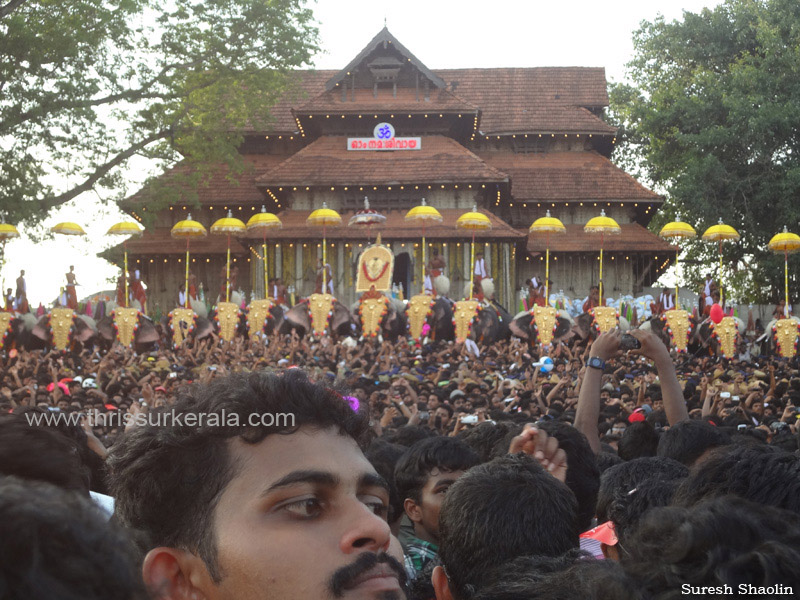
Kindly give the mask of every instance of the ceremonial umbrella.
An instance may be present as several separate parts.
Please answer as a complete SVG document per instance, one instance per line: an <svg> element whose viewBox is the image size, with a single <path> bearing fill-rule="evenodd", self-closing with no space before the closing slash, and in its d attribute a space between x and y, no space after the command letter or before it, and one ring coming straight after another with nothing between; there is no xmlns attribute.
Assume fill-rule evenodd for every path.
<svg viewBox="0 0 800 600"><path fill-rule="evenodd" d="M322 208L313 211L307 219L307 224L314 226L323 226L323 266L322 270L323 274L322 293L327 293L327 256L326 231L328 226L336 226L341 225L342 219L338 212L332 209L327 208L327 203L323 202Z"/></svg>
<svg viewBox="0 0 800 600"><path fill-rule="evenodd" d="M244 233L246 229L244 222L232 216L230 209L227 216L214 222L211 227L211 233L217 235L227 235L227 241L226 278L226 285L225 302L229 302L230 290L230 237L231 233L238 234Z"/></svg>
<svg viewBox="0 0 800 600"><path fill-rule="evenodd" d="M0 224L0 243L2 243L2 256L0 256L0 272L2 272L2 268L5 255L5 244L7 240L20 237L20 235L16 227L10 224L6 224L4 218ZM0 282L0 287L4 293L4 284Z"/></svg>
<svg viewBox="0 0 800 600"><path fill-rule="evenodd" d="M601 213L599 217L592 218L584 227L585 232L601 234L600 258L599 275L599 305L603 307L603 256L604 236L607 234L621 234L621 229L616 221L612 218L606 216L604 210L601 209Z"/></svg>
<svg viewBox="0 0 800 600"><path fill-rule="evenodd" d="M740 239L739 233L732 227L723 223L721 217L716 225L709 227L702 235L702 240L718 243L719 265L719 274L720 306L722 306L724 299L723 287L721 282L722 266L722 242L726 240L731 240L735 241Z"/></svg>
<svg viewBox="0 0 800 600"><path fill-rule="evenodd" d="M789 318L789 312L788 271L788 254L800 251L800 237L796 234L787 231L787 227L785 225L783 232L775 235L768 244L769 249L776 253L784 253L785 289L785 296L784 317Z"/></svg>
<svg viewBox="0 0 800 600"><path fill-rule="evenodd" d="M174 238L186 238L186 244L185 292L185 308L190 308L189 297L189 288L188 284L189 278L190 240L196 237L205 237L207 234L205 227L197 221L192 220L190 212L185 220L180 221L173 226L171 230L171 236Z"/></svg>
<svg viewBox="0 0 800 600"><path fill-rule="evenodd" d="M129 303L128 282L128 264L127 241L127 236L139 236L142 234L142 230L137 223L129 221L124 221L112 225L107 232L107 235L115 235L126 236L126 238L123 242L124 254L124 267L123 276L125 287L124 285L125 308L127 308Z"/></svg>
<svg viewBox="0 0 800 600"><path fill-rule="evenodd" d="M368 232L368 242L370 241L371 235L371 226L377 224L383 224L386 220L386 216L373 209L370 208L368 198L364 197L364 208L356 212L348 221L348 226L359 226L366 227Z"/></svg>
<svg viewBox="0 0 800 600"><path fill-rule="evenodd" d="M255 214L247 221L246 228L248 232L257 231L261 231L263 238L263 256L264 278L265 299L269 297L268 288L268 274L267 251L266 237L269 229L278 228L282 228L282 223L276 215L267 212L263 204L260 212Z"/></svg>
<svg viewBox="0 0 800 600"><path fill-rule="evenodd" d="M475 232L478 230L488 230L492 227L491 222L486 215L477 211L477 207L475 204L473 211L465 213L458 218L456 222L456 228L470 230L472 233L470 275L469 300L472 300L474 276L475 246Z"/></svg>
<svg viewBox="0 0 800 600"><path fill-rule="evenodd" d="M546 305L549 301L549 243L550 235L554 233L559 234L565 234L566 230L563 224L559 219L552 217L549 210L546 210L546 216L538 219L529 227L529 232L536 234L544 234L546 237L546 263L545 286L545 299Z"/></svg>
<svg viewBox="0 0 800 600"><path fill-rule="evenodd" d="M50 229L55 233L66 235L70 235L81 236L86 235L86 233L81 226L75 223L69 222L61 222Z"/></svg>
<svg viewBox="0 0 800 600"><path fill-rule="evenodd" d="M665 224L660 231L659 236L663 238L674 239L684 238L689 239L696 237L696 232L694 228L687 223L679 220ZM676 307L679 306L678 299L679 290L677 276L677 270L679 262L680 247L676 251L676 276L675 303Z"/></svg>
<svg viewBox="0 0 800 600"><path fill-rule="evenodd" d="M417 222L421 224L422 230L422 275L421 279L422 283L422 293L424 294L426 259L426 243L425 228L427 223L438 223L442 222L443 218L439 211L433 207L426 204L425 198L422 198L420 205L414 207L407 212L404 219L407 222Z"/></svg>

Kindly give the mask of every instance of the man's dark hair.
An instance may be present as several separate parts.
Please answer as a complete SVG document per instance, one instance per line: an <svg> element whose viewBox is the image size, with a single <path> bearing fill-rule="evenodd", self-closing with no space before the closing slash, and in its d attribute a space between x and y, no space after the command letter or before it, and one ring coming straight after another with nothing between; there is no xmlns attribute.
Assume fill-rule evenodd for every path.
<svg viewBox="0 0 800 600"><path fill-rule="evenodd" d="M380 439L374 439L365 452L365 456L379 474L385 479L389 486L389 510L388 521L391 523L405 514L403 506L404 500L398 493L394 478L394 470L397 463L407 449L397 444L393 444Z"/></svg>
<svg viewBox="0 0 800 600"><path fill-rule="evenodd" d="M800 522L792 513L731 496L711 500L690 508L673 506L654 509L647 514L628 542L628 552L622 559L623 567L638 583L646 597L672 597L684 584L705 586L732 585L737 592L739 583L757 587L781 584L788 587L800 585L800 572L797 568L800 557Z"/></svg>
<svg viewBox="0 0 800 600"><path fill-rule="evenodd" d="M684 506L691 506L705 499L728 495L735 495L763 505L768 505L800 513L800 456L765 445L735 445L716 449L700 464L695 467L676 493L674 503Z"/></svg>
<svg viewBox="0 0 800 600"><path fill-rule="evenodd" d="M30 413L26 416L20 415L0 416L0 474L18 477L22 479L47 482L62 488L78 492L85 496L89 496L89 472L82 462L76 443L71 439L55 431L40 427L29 425L27 418L33 419L35 413ZM46 413L40 413L35 416L44 417Z"/></svg>
<svg viewBox="0 0 800 600"><path fill-rule="evenodd" d="M481 462L487 462L493 458L507 454L511 437L518 435L522 430L522 426L508 422L493 423L489 422L483 422L472 428L459 433L457 437L478 453Z"/></svg>
<svg viewBox="0 0 800 600"><path fill-rule="evenodd" d="M612 467L602 474L596 512L599 522L609 521L609 511L613 503L630 495L630 493L643 483L650 480L678 480L687 477L689 473L688 467L672 459L657 457L645 457L632 460Z"/></svg>
<svg viewBox="0 0 800 600"><path fill-rule="evenodd" d="M642 596L617 561L609 560L575 560L566 555L555 559L550 559L543 557L525 557L513 560L503 565L492 573L493 581L487 584L475 595L473 600L519 600L523 599L550 600L573 600L577 598L584 600L639 600Z"/></svg>
<svg viewBox="0 0 800 600"><path fill-rule="evenodd" d="M403 501L408 498L419 504L421 500L421 491L430 476L430 472L436 469L449 472L469 469L479 463L478 455L468 446L463 442L454 438L437 436L417 442L407 450L397 463L395 470L395 482L399 496Z"/></svg>
<svg viewBox="0 0 800 600"><path fill-rule="evenodd" d="M541 423L537 426L550 435L555 436L559 443L559 447L566 453L568 466L565 484L573 491L578 503L578 525L582 531L589 529L594 515L600 483L600 473L595 456L584 434L572 426L561 422L550 421Z"/></svg>
<svg viewBox="0 0 800 600"><path fill-rule="evenodd" d="M407 448L413 445L417 442L421 440L433 437L437 434L427 427L417 426L411 426L407 425L397 429L396 431L389 433L383 438L388 442L406 447Z"/></svg>
<svg viewBox="0 0 800 600"><path fill-rule="evenodd" d="M602 484L602 476L607 470L616 465L624 463L623 459L616 454L606 451L602 451L596 454L595 459L601 474L601 486Z"/></svg>
<svg viewBox="0 0 800 600"><path fill-rule="evenodd" d="M658 443L657 456L671 458L689 467L699 458L710 449L730 444L730 437L718 428L706 422L697 420L684 420L674 425L662 434Z"/></svg>
<svg viewBox="0 0 800 600"><path fill-rule="evenodd" d="M487 582L486 576L494 569L515 558L530 555L557 557L579 546L577 512L577 501L570 489L547 472L530 457L521 454L497 459L471 469L450 487L441 506L439 521L440 557L448 575L451 590L457 598L469 598Z"/></svg>
<svg viewBox="0 0 800 600"><path fill-rule="evenodd" d="M236 438L247 444L257 444L270 435L292 433L304 425L322 429L335 428L340 434L354 438L363 448L368 430L368 420L365 412L357 413L333 390L310 382L300 369L290 369L280 376L267 373L236 374L217 379L205 386L194 386L182 391L169 411L183 419L183 423L171 422L167 425L137 427L123 435L113 447L109 459L112 495L116 498L115 513L124 525L141 531L148 536L152 545L186 549L201 556L215 582L220 579L213 524L213 513L221 495L239 468L230 455L229 442ZM293 424L276 419L271 426L249 426L251 415L277 414L293 414ZM186 426L187 414L201 420L199 426ZM220 415L219 423L209 423L210 415ZM234 414L238 420L238 426L231 426Z"/></svg>
<svg viewBox="0 0 800 600"><path fill-rule="evenodd" d="M0 477L0 597L9 599L44 600L58 599L63 600L143 600L148 597L140 573L140 557L126 537L108 522L107 517L88 498L48 483L22 480L15 477Z"/></svg>
<svg viewBox="0 0 800 600"><path fill-rule="evenodd" d="M659 435L651 424L647 422L634 422L626 428L618 444L618 455L624 460L630 460L638 458L656 456L659 439Z"/></svg>

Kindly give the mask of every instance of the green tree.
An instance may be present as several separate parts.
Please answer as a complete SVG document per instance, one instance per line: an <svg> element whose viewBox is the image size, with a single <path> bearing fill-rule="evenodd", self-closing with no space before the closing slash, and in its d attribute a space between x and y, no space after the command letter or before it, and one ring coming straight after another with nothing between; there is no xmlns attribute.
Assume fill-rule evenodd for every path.
<svg viewBox="0 0 800 600"><path fill-rule="evenodd" d="M0 212L8 221L36 223L57 207L89 190L120 198L126 194L124 172L135 156L158 160L163 167L183 159L198 182L214 165L227 164L235 172L241 169L237 149L247 128L269 126L269 109L290 83L289 71L307 64L318 48L318 35L311 12L301 0L14 0L0 5Z"/></svg>
<svg viewBox="0 0 800 600"><path fill-rule="evenodd" d="M677 215L696 226L699 235L720 218L741 232L742 242L724 245L725 282L730 283L730 296L740 301L771 302L783 295L783 259L766 251L767 241L786 225L797 232L800 215L800 3L795 0L727 0L719 6L696 14L685 12L682 21L667 22L662 18L643 23L634 35L635 57L627 66L632 85L616 85L611 92L611 116L621 124L618 163L643 175L657 189L666 193L667 202L652 224L654 231ZM716 264L716 246L696 241L689 245L690 276L698 280ZM795 294L800 283L800 261L789 259Z"/></svg>

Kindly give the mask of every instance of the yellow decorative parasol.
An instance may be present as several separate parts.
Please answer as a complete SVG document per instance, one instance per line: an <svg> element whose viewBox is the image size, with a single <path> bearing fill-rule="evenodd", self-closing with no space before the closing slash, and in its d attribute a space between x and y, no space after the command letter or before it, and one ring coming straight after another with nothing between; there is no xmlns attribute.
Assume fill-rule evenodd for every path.
<svg viewBox="0 0 800 600"><path fill-rule="evenodd" d="M530 233L546 235L546 263L545 286L545 305L549 306L549 240L551 234L565 234L566 230L563 224L559 219L552 217L548 209L545 217L537 219L529 228Z"/></svg>
<svg viewBox="0 0 800 600"><path fill-rule="evenodd" d="M70 235L81 236L86 235L86 233L81 226L75 223L69 222L61 222L51 228L54 233L65 235Z"/></svg>
<svg viewBox="0 0 800 600"><path fill-rule="evenodd" d="M665 224L659 232L660 237L668 239L690 239L696 237L696 232L694 228L687 223L679 220ZM676 277L675 300L675 306L679 307L679 287L677 281L677 270L679 262L680 247L676 252Z"/></svg>
<svg viewBox="0 0 800 600"><path fill-rule="evenodd" d="M207 236L207 232L204 226L198 222L193 220L189 212L187 219L180 221L173 226L171 230L171 236L174 238L186 238L186 258L185 281L185 309L189 309L189 263L190 255L189 246L191 238L203 237Z"/></svg>
<svg viewBox="0 0 800 600"><path fill-rule="evenodd" d="M336 226L341 225L342 219L338 212L332 209L327 208L327 203L323 202L322 208L313 211L307 219L307 224L314 226L323 226L323 266L322 271L323 275L322 288L322 293L327 294L327 255L326 232L328 226Z"/></svg>
<svg viewBox="0 0 800 600"><path fill-rule="evenodd" d="M107 235L112 235L127 236L123 242L124 252L124 269L123 273L125 298L125 308L127 308L129 303L128 282L128 264L127 241L127 237L134 236L141 236L142 230L138 224L130 221L124 221L112 225L107 232Z"/></svg>
<svg viewBox="0 0 800 600"><path fill-rule="evenodd" d="M227 241L226 278L226 283L225 302L229 302L230 292L230 237L231 233L236 234L241 234L247 231L244 222L232 216L230 209L227 216L214 222L211 227L211 233L217 235L227 235Z"/></svg>
<svg viewBox="0 0 800 600"><path fill-rule="evenodd" d="M599 305L603 307L603 254L604 236L607 234L621 234L621 229L615 220L606 216L604 210L601 209L601 213L599 217L592 218L584 227L584 231L591 233L599 233L601 236L600 256L599 279Z"/></svg>
<svg viewBox="0 0 800 600"><path fill-rule="evenodd" d="M719 274L720 306L722 306L724 299L723 287L721 282L722 268L722 242L727 240L736 241L740 239L740 235L734 228L723 223L721 217L717 225L711 226L703 233L702 237L703 241L718 242L719 266Z"/></svg>
<svg viewBox="0 0 800 600"><path fill-rule="evenodd" d="M282 228L282 223L279 218L275 215L266 211L265 205L262 205L261 212L254 214L248 221L246 225L247 232L261 231L263 238L263 256L264 278L265 299L269 299L268 282L267 244L266 243L267 233L269 229L278 228Z"/></svg>
<svg viewBox="0 0 800 600"><path fill-rule="evenodd" d="M470 279L469 296L468 300L472 300L474 276L475 248L475 232L478 230L489 230L492 226L491 222L485 214L478 212L476 204L472 211L465 213L458 218L456 222L456 228L470 230L472 234L470 273Z"/></svg>
<svg viewBox="0 0 800 600"><path fill-rule="evenodd" d="M800 236L787 231L787 227L785 225L783 232L775 235L768 243L768 247L772 252L784 254L785 288L785 297L784 316L788 319L790 305L789 298L788 275L788 254L800 251Z"/></svg>
<svg viewBox="0 0 800 600"><path fill-rule="evenodd" d="M416 222L421 224L422 230L422 262L421 271L422 293L425 294L425 286L426 254L426 241L425 228L427 223L441 223L443 218L437 209L426 204L425 198L422 198L420 205L414 207L407 212L404 219L407 222Z"/></svg>
<svg viewBox="0 0 800 600"><path fill-rule="evenodd" d="M2 254L0 257L0 274L2 271L3 263L5 256L5 244L7 240L20 237L19 232L15 226L10 224L6 224L4 218L0 224L0 244L2 244ZM0 289L5 290L4 283L0 282ZM0 325L0 330L4 331L1 326ZM0 336L3 334L0 332Z"/></svg>

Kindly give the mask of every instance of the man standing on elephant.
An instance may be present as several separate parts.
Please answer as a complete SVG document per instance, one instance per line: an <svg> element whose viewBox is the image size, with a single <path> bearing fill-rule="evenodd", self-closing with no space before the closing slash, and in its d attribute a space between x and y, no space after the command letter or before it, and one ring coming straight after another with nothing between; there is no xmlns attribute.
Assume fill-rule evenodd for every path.
<svg viewBox="0 0 800 600"><path fill-rule="evenodd" d="M432 256L427 265L427 275L425 279L425 292L432 295L436 296L435 288L433 285L433 281L438 277L444 274L444 269L446 268L446 264L443 258L439 254L438 249L434 248L432 251Z"/></svg>
<svg viewBox="0 0 800 600"><path fill-rule="evenodd" d="M146 305L147 299L146 292L141 277L141 270L135 269L133 274L130 293L133 299L138 301L141 306L141 311L145 314L147 314L147 309Z"/></svg>
<svg viewBox="0 0 800 600"><path fill-rule="evenodd" d="M599 290L598 286L591 286L589 295L587 299L583 305L583 312L588 313L592 309L596 307L601 305L599 298Z"/></svg>
<svg viewBox="0 0 800 600"><path fill-rule="evenodd" d="M327 263L324 266L324 271L323 268L322 259L319 258L316 278L315 293L319 294L324 293L328 293L334 296L334 290L331 265ZM325 275L326 282L325 286L326 290L323 293L323 272Z"/></svg>
<svg viewBox="0 0 800 600"><path fill-rule="evenodd" d="M25 271L21 269L20 275L16 280L16 292L15 296L16 308L18 312L23 313L29 312L29 308L26 289L26 282L24 277Z"/></svg>
<svg viewBox="0 0 800 600"><path fill-rule="evenodd" d="M482 252L478 252L476 256L474 268L474 280L478 285L483 279L488 277L488 273L486 267L485 260L484 256Z"/></svg>
<svg viewBox="0 0 800 600"><path fill-rule="evenodd" d="M77 310L78 305L76 292L77 280L74 271L74 266L70 266L70 269L66 276L67 283L66 288L66 299L67 307L73 310Z"/></svg>

